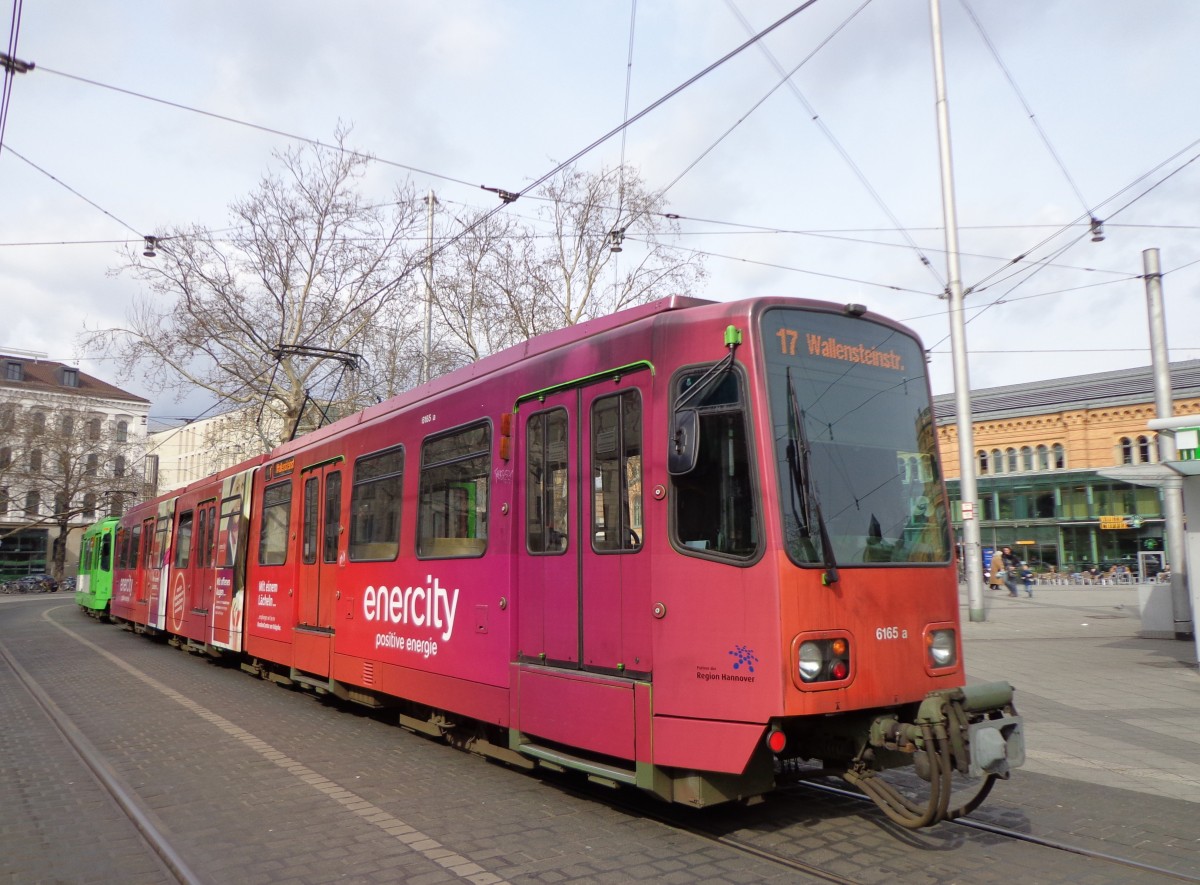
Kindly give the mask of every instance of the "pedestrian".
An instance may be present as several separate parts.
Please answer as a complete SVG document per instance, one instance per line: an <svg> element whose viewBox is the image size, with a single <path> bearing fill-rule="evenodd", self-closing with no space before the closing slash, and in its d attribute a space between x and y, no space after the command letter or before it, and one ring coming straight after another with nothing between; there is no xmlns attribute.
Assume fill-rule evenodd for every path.
<svg viewBox="0 0 1200 885"><path fill-rule="evenodd" d="M1001 557L997 554L993 556L989 574L988 585L990 590L1000 590L1004 585L1004 573L1001 564Z"/></svg>
<svg viewBox="0 0 1200 885"><path fill-rule="evenodd" d="M1022 564L1021 577L1027 596L1032 598L1033 573L1029 568L1027 564Z"/></svg>
<svg viewBox="0 0 1200 885"><path fill-rule="evenodd" d="M1008 590L1011 597L1018 597L1018 593L1016 581L1020 564L1009 546L1003 546L1001 553L1001 567L1003 571L1003 581ZM995 556L992 564L995 566Z"/></svg>

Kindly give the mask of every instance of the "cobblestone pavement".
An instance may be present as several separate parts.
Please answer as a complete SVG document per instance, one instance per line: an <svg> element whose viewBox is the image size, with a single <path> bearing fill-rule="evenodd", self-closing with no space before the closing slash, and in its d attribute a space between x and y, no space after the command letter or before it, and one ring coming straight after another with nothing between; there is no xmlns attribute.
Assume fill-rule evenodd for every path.
<svg viewBox="0 0 1200 885"><path fill-rule="evenodd" d="M740 849L742 843L821 865L857 882L1153 882L1163 877L944 825L914 835L897 830L872 808L847 799L787 790L752 808L731 807L690 818L726 839L717 843L657 821L655 802L575 788L579 781L531 776L450 749L364 715L348 712L83 617L62 599L0 599L0 643L46 691L145 802L202 881L216 883L435 882L800 882L803 875ZM1200 684L1189 643L1141 639L1119 590L1062 591L1052 599L991 600L988 621L963 625L970 676L1013 681L1028 730L1029 764L995 790L979 817L1037 835L1140 860L1200 879L1195 756ZM0 660L0 788L0 882L167 882L165 871Z"/></svg>

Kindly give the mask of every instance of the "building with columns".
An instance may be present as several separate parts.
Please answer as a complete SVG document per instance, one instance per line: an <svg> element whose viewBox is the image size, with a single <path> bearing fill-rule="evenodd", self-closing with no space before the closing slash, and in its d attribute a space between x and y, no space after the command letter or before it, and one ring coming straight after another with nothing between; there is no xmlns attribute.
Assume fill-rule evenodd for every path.
<svg viewBox="0 0 1200 885"><path fill-rule="evenodd" d="M258 424L259 413L252 409L239 409L213 416L189 421L182 426L154 432L149 435L148 450L156 465L156 493L165 493L239 463L269 449ZM279 423L268 415L264 419L268 434L280 434Z"/></svg>
<svg viewBox="0 0 1200 885"><path fill-rule="evenodd" d="M63 363L47 359L45 355L15 351L0 355L0 580L61 569L61 574L75 574L79 539L85 526L104 516L117 515L147 494L144 457L149 401Z"/></svg>
<svg viewBox="0 0 1200 885"><path fill-rule="evenodd" d="M1071 572L1122 565L1137 573L1140 567L1152 572L1169 558L1159 484L1162 480L1156 434L1146 426L1156 416L1153 370L1147 367L977 390L971 396L981 542L985 549L1008 545L1036 567ZM953 507L955 530L961 535L958 438L953 394L934 397L939 449ZM1169 364L1175 415L1200 415L1200 359Z"/></svg>

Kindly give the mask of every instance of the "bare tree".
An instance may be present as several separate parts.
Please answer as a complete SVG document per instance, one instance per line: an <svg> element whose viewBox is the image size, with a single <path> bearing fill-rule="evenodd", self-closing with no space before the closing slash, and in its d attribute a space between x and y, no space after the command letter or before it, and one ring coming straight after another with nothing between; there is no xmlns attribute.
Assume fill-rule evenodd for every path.
<svg viewBox="0 0 1200 885"><path fill-rule="evenodd" d="M504 214L481 221L458 219L443 234L449 245L439 251L435 288L437 313L459 357L472 360L538 334L572 325L671 294L690 294L705 275L699 258L672 248L663 240L678 227L666 214L663 197L647 192L636 171L627 166L591 173L568 169L538 190L537 221L526 223Z"/></svg>
<svg viewBox="0 0 1200 885"><path fill-rule="evenodd" d="M171 230L156 242L158 257L146 261L134 252L122 269L147 285L149 291L137 299L125 327L92 331L85 344L106 347L118 357L120 369L127 378L137 368L154 389L186 393L200 387L230 406L265 412L272 420L262 422L261 441L268 447L294 427L309 401L334 401L351 356L363 354L365 335L385 312L389 322L405 323L404 305L414 284L410 273L423 245L424 216L420 201L408 186L398 189L389 204L369 205L356 190L370 159L345 147L345 131L337 131L337 149L307 147L276 155L282 170L264 177L254 194L231 205L231 232L214 231L197 226Z"/></svg>
<svg viewBox="0 0 1200 885"><path fill-rule="evenodd" d="M98 412L62 404L60 399L28 397L19 409L7 404L0 416L0 464L4 465L1 481L9 498L5 507L23 515L22 523L9 533L40 527L57 528L51 555L51 571L58 580L64 575L67 536L73 526L110 513L118 513L145 492L139 470L141 453L130 440L128 428L110 427Z"/></svg>

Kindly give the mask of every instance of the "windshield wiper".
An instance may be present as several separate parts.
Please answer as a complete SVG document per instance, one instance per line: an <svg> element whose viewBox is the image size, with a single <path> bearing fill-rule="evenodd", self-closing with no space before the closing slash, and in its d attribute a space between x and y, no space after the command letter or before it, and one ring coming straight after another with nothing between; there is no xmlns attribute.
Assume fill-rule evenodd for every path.
<svg viewBox="0 0 1200 885"><path fill-rule="evenodd" d="M805 416L799 405L789 366L786 377L787 382L788 434L787 457L789 471L792 479L793 513L803 534L803 539L813 560L818 559L813 544L813 531L815 526L817 540L820 547L820 560L825 567L822 577L822 584L829 585L838 582L838 568L810 467L810 446L805 425Z"/></svg>

